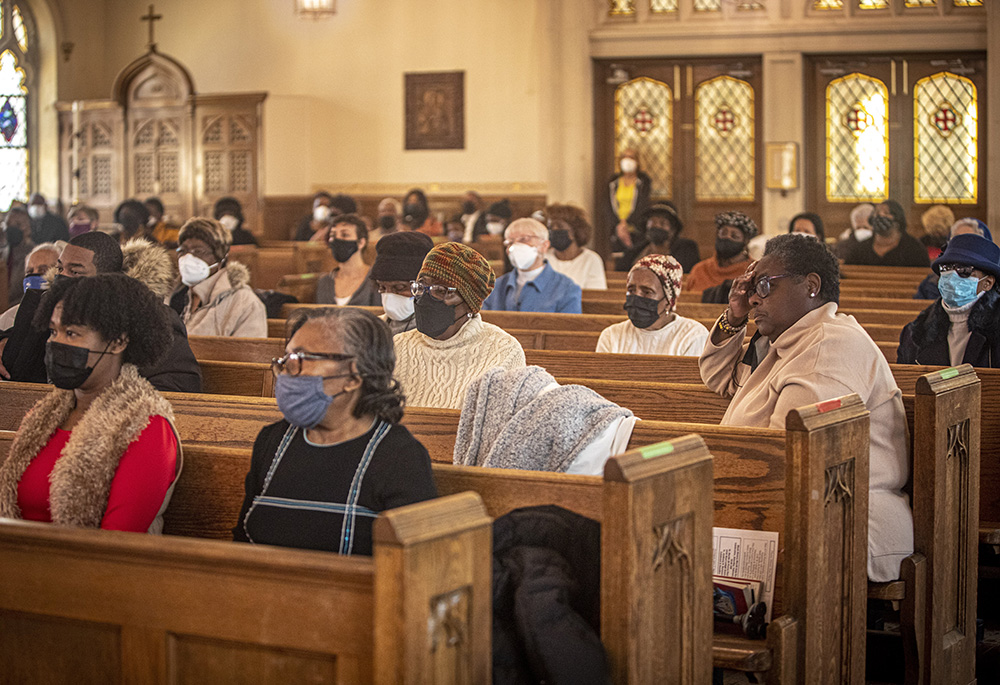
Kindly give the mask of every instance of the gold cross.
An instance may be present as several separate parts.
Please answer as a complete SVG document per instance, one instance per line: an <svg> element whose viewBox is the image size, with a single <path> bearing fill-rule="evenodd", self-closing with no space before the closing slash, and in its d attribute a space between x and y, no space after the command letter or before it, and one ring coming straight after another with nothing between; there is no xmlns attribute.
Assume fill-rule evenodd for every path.
<svg viewBox="0 0 1000 685"><path fill-rule="evenodd" d="M149 25L149 36L148 47L151 49L155 47L154 30L154 22L162 19L162 15L154 14L154 5L150 3L148 14L142 17L141 16L141 21L148 21Z"/></svg>

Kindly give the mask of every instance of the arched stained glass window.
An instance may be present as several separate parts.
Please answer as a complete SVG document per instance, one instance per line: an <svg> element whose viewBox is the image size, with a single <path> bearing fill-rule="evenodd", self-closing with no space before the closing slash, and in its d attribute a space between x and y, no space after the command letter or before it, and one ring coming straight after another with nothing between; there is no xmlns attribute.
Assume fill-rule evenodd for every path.
<svg viewBox="0 0 1000 685"><path fill-rule="evenodd" d="M27 53L28 47L27 30L19 6L13 5L11 19L13 32L18 45L23 53Z"/></svg>
<svg viewBox="0 0 1000 685"><path fill-rule="evenodd" d="M978 7L983 6L983 0L954 0L954 7Z"/></svg>
<svg viewBox="0 0 1000 685"><path fill-rule="evenodd" d="M727 76L719 76L699 85L695 92L695 160L696 164L695 193L696 200L723 200L752 201L755 197L755 143L754 92L750 83Z"/></svg>
<svg viewBox="0 0 1000 685"><path fill-rule="evenodd" d="M948 72L943 72L918 80L914 88L914 174L915 201L919 203L939 203L976 204L978 197L978 107L976 87L971 80Z"/></svg>
<svg viewBox="0 0 1000 685"><path fill-rule="evenodd" d="M672 195L673 181L673 98L670 86L654 79L641 77L617 86L615 93L615 158L625 150L631 148L639 151L642 170L651 177L652 185L651 191L653 196L669 199Z"/></svg>
<svg viewBox="0 0 1000 685"><path fill-rule="evenodd" d="M887 9L889 6L889 0L859 0L858 7L863 10L880 9Z"/></svg>
<svg viewBox="0 0 1000 685"><path fill-rule="evenodd" d="M30 120L29 61L32 56L28 49L32 48L30 17L9 0L0 0L0 211L6 211L14 199L26 200L29 192L30 178Z"/></svg>
<svg viewBox="0 0 1000 685"><path fill-rule="evenodd" d="M634 0L610 0L609 11L609 15L614 16L627 16L635 14Z"/></svg>
<svg viewBox="0 0 1000 685"><path fill-rule="evenodd" d="M816 10L843 10L843 4L842 0L814 0L813 7Z"/></svg>
<svg viewBox="0 0 1000 685"><path fill-rule="evenodd" d="M694 10L700 12L716 12L721 11L721 0L694 0L693 5Z"/></svg>
<svg viewBox="0 0 1000 685"><path fill-rule="evenodd" d="M887 197L888 175L888 116L887 111L888 91L883 81L858 73L853 73L830 82L826 90L826 200L833 202L854 202L883 200Z"/></svg>
<svg viewBox="0 0 1000 685"><path fill-rule="evenodd" d="M678 0L650 0L650 9L654 14L675 12L678 11Z"/></svg>

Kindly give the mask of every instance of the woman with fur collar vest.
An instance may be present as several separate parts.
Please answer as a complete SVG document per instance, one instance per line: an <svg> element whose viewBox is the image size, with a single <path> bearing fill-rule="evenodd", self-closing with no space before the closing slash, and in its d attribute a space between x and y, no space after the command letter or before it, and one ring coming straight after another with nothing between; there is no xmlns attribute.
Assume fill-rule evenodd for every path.
<svg viewBox="0 0 1000 685"><path fill-rule="evenodd" d="M967 363L977 367L1000 367L1000 293L996 287L1000 275L1000 247L982 236L972 233L956 235L950 240L944 252L933 262L932 269L940 276L937 286L940 298L903 329L897 353L897 363L952 366Z"/></svg>
<svg viewBox="0 0 1000 685"><path fill-rule="evenodd" d="M63 279L55 283L36 311L34 326L50 330L44 359L49 379L57 388L36 403L22 421L5 462L0 467L0 516L72 526L158 533L183 461L170 405L137 371L136 365L153 364L169 347L171 334L165 314L156 297L141 283L121 274L104 274L91 277Z"/></svg>
<svg viewBox="0 0 1000 685"><path fill-rule="evenodd" d="M186 222L179 232L178 266L182 283L166 301L180 314L189 336L267 337L266 308L249 284L249 272L245 266L227 259L232 238L231 233L216 220L204 217L194 217Z"/></svg>

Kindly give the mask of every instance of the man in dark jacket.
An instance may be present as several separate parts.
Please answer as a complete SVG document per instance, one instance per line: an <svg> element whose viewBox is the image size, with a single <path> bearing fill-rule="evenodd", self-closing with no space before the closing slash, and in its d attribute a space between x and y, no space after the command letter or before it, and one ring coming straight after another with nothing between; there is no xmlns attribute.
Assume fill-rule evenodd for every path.
<svg viewBox="0 0 1000 685"><path fill-rule="evenodd" d="M1000 280L1000 246L976 234L964 234L952 238L943 254L934 261L932 268L940 276L937 286L940 297L903 329L897 353L897 363L949 366L968 363L974 366L991 368L1000 367L1000 292L997 285Z"/></svg>
<svg viewBox="0 0 1000 685"><path fill-rule="evenodd" d="M49 211L45 197L38 192L31 196L27 211L31 220L31 239L34 244L40 244L46 242L54 242L58 240L69 240L69 228L66 220L60 216Z"/></svg>

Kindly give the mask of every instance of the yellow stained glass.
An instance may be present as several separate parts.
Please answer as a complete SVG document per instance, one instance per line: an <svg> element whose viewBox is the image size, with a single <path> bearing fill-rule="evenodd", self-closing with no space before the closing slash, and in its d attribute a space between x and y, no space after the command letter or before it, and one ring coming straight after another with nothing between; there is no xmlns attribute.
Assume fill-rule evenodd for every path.
<svg viewBox="0 0 1000 685"><path fill-rule="evenodd" d="M27 37L27 33L24 21L18 6L14 4L12 12L12 25L15 38L22 52L27 52L28 46Z"/></svg>
<svg viewBox="0 0 1000 685"><path fill-rule="evenodd" d="M669 85L646 77L641 77L618 86L615 92L615 154L616 158L625 150L630 148L639 151L641 167L651 178L652 183L651 192L653 196L668 199L672 198L673 180L672 148L673 138L673 95Z"/></svg>
<svg viewBox="0 0 1000 685"><path fill-rule="evenodd" d="M954 0L954 7L980 7L984 5L983 0Z"/></svg>
<svg viewBox="0 0 1000 685"><path fill-rule="evenodd" d="M843 10L843 0L814 0L813 7L814 10Z"/></svg>
<svg viewBox="0 0 1000 685"><path fill-rule="evenodd" d="M936 7L937 4L937 0L905 0L905 7L909 8L930 7Z"/></svg>
<svg viewBox="0 0 1000 685"><path fill-rule="evenodd" d="M695 11L714 12L721 11L721 0L694 0L693 6Z"/></svg>
<svg viewBox="0 0 1000 685"><path fill-rule="evenodd" d="M887 113L888 91L883 81L858 73L853 73L829 82L826 91L826 199L832 202L855 202L883 200L887 197L888 175L888 118Z"/></svg>
<svg viewBox="0 0 1000 685"><path fill-rule="evenodd" d="M728 76L720 76L698 85L695 94L696 119L695 136L695 196L697 200L752 201L755 196L755 171L754 154L755 132L753 87L748 83Z"/></svg>
<svg viewBox="0 0 1000 685"><path fill-rule="evenodd" d="M978 127L977 88L969 79L947 72L941 72L918 81L914 88L914 201L922 203L976 204L978 193Z"/></svg>
<svg viewBox="0 0 1000 685"><path fill-rule="evenodd" d="M765 8L763 4L760 0L738 0L735 8L739 11L753 11L764 10Z"/></svg>
<svg viewBox="0 0 1000 685"><path fill-rule="evenodd" d="M666 13L678 11L678 0L650 0L650 8L652 13Z"/></svg>
<svg viewBox="0 0 1000 685"><path fill-rule="evenodd" d="M632 15L635 13L634 0L610 0L609 15L614 16L619 16Z"/></svg>
<svg viewBox="0 0 1000 685"><path fill-rule="evenodd" d="M3 0L0 0L0 38L4 37L3 36L4 30L4 22L2 21L4 6Z"/></svg>
<svg viewBox="0 0 1000 685"><path fill-rule="evenodd" d="M888 0L859 0L859 8L863 10L878 9L886 9L890 6Z"/></svg>

